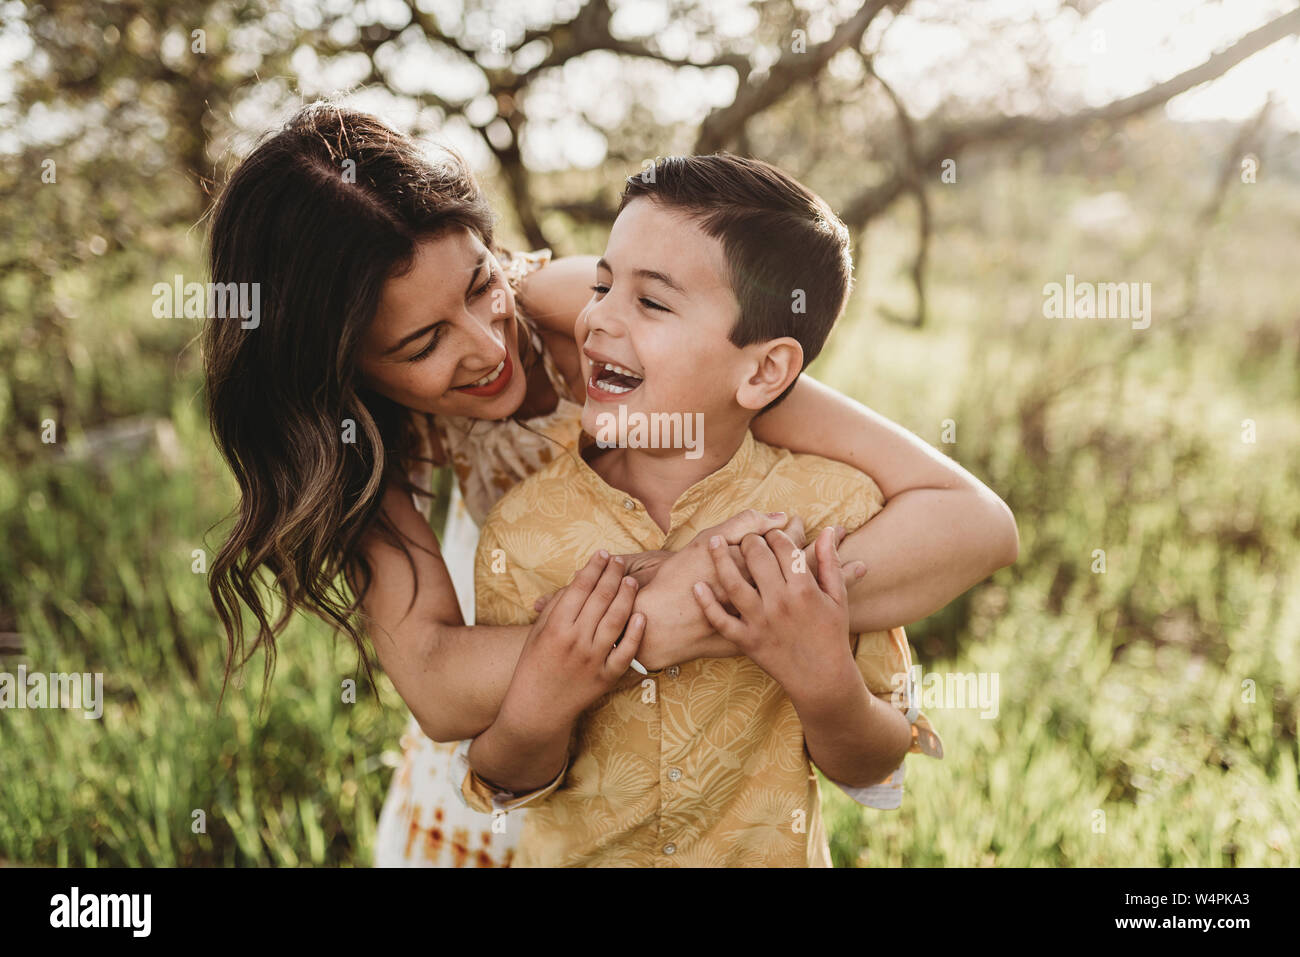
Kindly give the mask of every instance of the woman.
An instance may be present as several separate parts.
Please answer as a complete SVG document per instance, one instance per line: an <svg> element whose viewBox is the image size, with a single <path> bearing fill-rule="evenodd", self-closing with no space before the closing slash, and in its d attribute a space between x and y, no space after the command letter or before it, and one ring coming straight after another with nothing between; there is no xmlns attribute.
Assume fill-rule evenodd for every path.
<svg viewBox="0 0 1300 957"><path fill-rule="evenodd" d="M363 114L320 103L303 110L239 165L218 202L212 224L210 263L213 282L259 282L262 308L257 328L211 318L205 332L205 361L212 431L241 488L238 520L210 570L211 591L228 640L228 667L264 646L267 678L273 670L276 635L298 607L319 614L347 633L366 662L363 625L381 664L412 712L405 757L381 821L379 864L508 864L520 814L500 834L456 803L451 744L479 733L496 714L529 628L473 627L469 571L476 523L507 488L577 443L582 393L573 323L589 298L595 260L511 255L494 247L491 211L472 177L456 157L429 163L413 142ZM841 558L861 565L850 593L853 630L877 630L923 618L1016 556L1016 527L1005 505L978 481L909 433L804 376L785 401L755 421L754 434L770 444L838 459L873 476L888 500L881 514L841 543ZM651 669L730 651L703 621L688 588L713 574L704 544L712 530L678 554L634 557L631 565L646 584L636 600L649 619L639 658ZM428 506L430 468L450 463L458 480L443 551L416 505ZM732 542L785 521L744 513L718 528ZM259 582L267 570L284 605L274 620ZM251 609L257 632L246 654L239 606Z"/></svg>

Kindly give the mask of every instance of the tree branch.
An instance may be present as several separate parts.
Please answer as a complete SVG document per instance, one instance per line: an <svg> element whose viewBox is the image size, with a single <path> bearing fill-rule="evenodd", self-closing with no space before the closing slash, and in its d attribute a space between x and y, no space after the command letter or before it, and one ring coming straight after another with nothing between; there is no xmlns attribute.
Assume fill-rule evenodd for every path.
<svg viewBox="0 0 1300 957"><path fill-rule="evenodd" d="M907 189L915 197L918 208L918 229L917 248L910 271L916 297L916 308L913 316L908 324L920 329L926 321L927 307L925 276L932 233L932 216L918 149L914 122L894 88L876 73L872 59L864 56L863 61L868 74L878 82L895 109L907 163L900 173L907 179ZM891 318L901 319L883 306L881 312Z"/></svg>
<svg viewBox="0 0 1300 957"><path fill-rule="evenodd" d="M942 159L953 157L963 149L989 142L1035 143L1057 137L1093 122L1115 124L1162 105L1181 93L1217 78L1242 61L1287 36L1300 32L1300 8L1280 16L1244 36L1227 48L1211 56L1201 64L1140 93L1075 113L1046 119L1028 116L999 117L959 124L938 131L931 144L920 156L920 171L929 170ZM865 189L843 206L840 216L850 228L859 229L868 221L882 212L910 188L908 176L900 172L883 182Z"/></svg>
<svg viewBox="0 0 1300 957"><path fill-rule="evenodd" d="M841 24L829 39L805 52L785 51L759 84L747 85L743 74L732 104L714 109L703 121L694 148L696 154L715 152L737 139L749 119L784 98L794 87L815 77L839 50L858 46L869 25L882 10L892 6L897 13L909 0L865 0L856 14Z"/></svg>

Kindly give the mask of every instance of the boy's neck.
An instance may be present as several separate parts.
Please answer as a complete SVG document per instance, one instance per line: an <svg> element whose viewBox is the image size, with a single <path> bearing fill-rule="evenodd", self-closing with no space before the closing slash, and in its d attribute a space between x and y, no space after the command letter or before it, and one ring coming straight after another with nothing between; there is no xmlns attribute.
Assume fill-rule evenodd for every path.
<svg viewBox="0 0 1300 957"><path fill-rule="evenodd" d="M636 498L644 504L649 515L666 534L670 529L672 508L679 498L692 486L726 465L741 446L749 426L747 419L726 427L712 419L709 441L702 444L700 458L687 458L682 449L654 450L617 447L602 451L593 445L588 451L589 465L607 484Z"/></svg>

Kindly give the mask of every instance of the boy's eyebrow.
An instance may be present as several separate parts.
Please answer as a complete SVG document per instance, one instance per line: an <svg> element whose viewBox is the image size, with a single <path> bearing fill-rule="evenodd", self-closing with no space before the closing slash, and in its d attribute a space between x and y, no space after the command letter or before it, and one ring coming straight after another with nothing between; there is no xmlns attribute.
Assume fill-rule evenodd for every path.
<svg viewBox="0 0 1300 957"><path fill-rule="evenodd" d="M660 282L681 295L686 295L685 290L667 274L655 270L639 269L634 269L633 274L639 277ZM603 257L598 260L597 268L613 273L612 268Z"/></svg>
<svg viewBox="0 0 1300 957"><path fill-rule="evenodd" d="M434 322L409 334L393 345L382 352L382 356L392 355L408 344L426 334L439 323ZM472 291L480 272L487 264L487 256L486 251L475 265L466 288L466 297Z"/></svg>

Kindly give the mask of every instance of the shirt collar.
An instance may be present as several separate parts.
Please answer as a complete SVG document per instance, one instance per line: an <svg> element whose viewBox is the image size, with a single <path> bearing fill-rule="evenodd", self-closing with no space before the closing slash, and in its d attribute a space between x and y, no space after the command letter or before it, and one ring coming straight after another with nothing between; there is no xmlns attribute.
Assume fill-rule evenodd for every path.
<svg viewBox="0 0 1300 957"><path fill-rule="evenodd" d="M741 443L726 464L690 486L675 502L670 513L670 531L684 522L706 501L716 494L725 494L725 490L732 487L748 474L754 460L756 443L750 430L746 429ZM628 510L626 502L634 502L637 513L646 515L645 505L629 493L609 485L581 455L585 450L596 444L595 438L583 431L573 456L578 476L597 498L619 513Z"/></svg>

